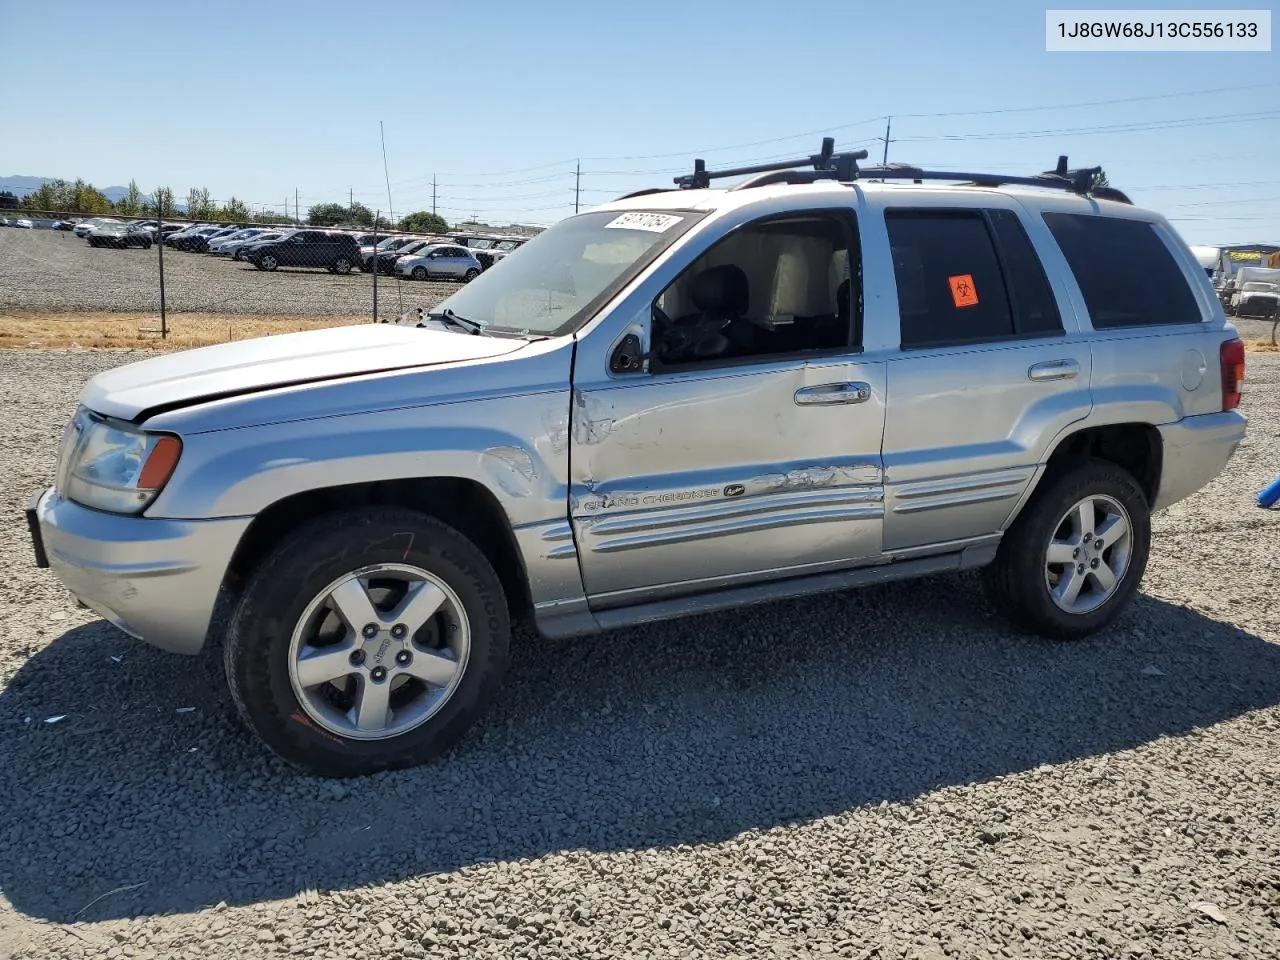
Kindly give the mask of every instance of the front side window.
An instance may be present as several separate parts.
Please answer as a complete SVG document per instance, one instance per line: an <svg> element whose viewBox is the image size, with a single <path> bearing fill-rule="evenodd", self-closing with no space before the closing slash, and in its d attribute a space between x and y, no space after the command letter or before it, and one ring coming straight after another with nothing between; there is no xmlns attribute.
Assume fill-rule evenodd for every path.
<svg viewBox="0 0 1280 960"><path fill-rule="evenodd" d="M860 343L860 291L849 265L857 263L856 224L850 211L794 214L760 221L738 228L701 255L654 300L651 345L654 372L694 365L723 365L818 352L856 349Z"/></svg>

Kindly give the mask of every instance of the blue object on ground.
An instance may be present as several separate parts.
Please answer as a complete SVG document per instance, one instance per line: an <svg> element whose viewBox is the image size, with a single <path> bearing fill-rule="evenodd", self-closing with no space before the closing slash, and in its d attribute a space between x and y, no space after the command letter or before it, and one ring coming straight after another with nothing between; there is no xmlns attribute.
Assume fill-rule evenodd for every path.
<svg viewBox="0 0 1280 960"><path fill-rule="evenodd" d="M1280 502L1280 476L1261 491L1257 496L1257 499L1260 507L1269 508Z"/></svg>

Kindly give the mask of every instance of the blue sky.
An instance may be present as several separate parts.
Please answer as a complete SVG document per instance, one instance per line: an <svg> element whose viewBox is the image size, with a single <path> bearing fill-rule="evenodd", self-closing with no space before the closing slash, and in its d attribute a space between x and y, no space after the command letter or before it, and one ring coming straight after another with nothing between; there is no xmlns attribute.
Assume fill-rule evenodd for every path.
<svg viewBox="0 0 1280 960"><path fill-rule="evenodd" d="M355 199L387 210L378 121L384 123L393 210L431 209L431 176L438 176L438 208L447 218L549 223L573 211L575 163L580 159L583 207L641 187L666 185L701 155L713 166L808 155L829 132L841 148L866 144L879 159L886 115L894 116L888 159L964 169L1033 172L1051 167L1062 152L1078 165L1102 164L1115 185L1170 217L1190 242L1280 241L1280 50L1264 53L1047 53L1043 3L815 5L718 0L634 3L488 0L460 3L243 2L0 2L0 36L7 37L0 73L5 132L0 138L0 174L82 177L101 187L137 181L141 188L207 186L213 195L279 208L298 191L302 204ZM72 47L44 39L69 33L79 41ZM1165 1L1161 8L1204 8Z"/></svg>

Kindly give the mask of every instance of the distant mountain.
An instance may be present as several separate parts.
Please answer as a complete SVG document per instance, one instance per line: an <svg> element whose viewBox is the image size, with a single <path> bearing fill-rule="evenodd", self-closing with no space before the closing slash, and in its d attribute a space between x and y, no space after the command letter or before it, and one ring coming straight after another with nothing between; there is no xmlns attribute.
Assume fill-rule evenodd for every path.
<svg viewBox="0 0 1280 960"><path fill-rule="evenodd" d="M0 177L0 191L8 191L20 198L25 197L56 178L15 175L11 176ZM128 186L111 186L100 190L112 204L116 203L128 193ZM185 212L185 203L175 203L176 212ZM142 195L144 202L150 202L152 198L147 193Z"/></svg>
<svg viewBox="0 0 1280 960"><path fill-rule="evenodd" d="M0 191L8 191L21 198L35 191L46 183L50 182L51 178L36 177L15 175L7 177L0 177Z"/></svg>
<svg viewBox="0 0 1280 960"><path fill-rule="evenodd" d="M34 192L47 183L51 182L56 178L51 178L15 175L7 177L0 177L0 191L8 191L21 198ZM113 203L117 202L128 193L128 188L123 186L111 186L100 191Z"/></svg>

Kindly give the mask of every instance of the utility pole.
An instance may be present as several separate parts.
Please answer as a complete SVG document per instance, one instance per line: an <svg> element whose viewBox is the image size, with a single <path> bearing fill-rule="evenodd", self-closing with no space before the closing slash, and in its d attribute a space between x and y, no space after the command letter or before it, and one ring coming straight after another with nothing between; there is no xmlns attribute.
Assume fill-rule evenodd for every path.
<svg viewBox="0 0 1280 960"><path fill-rule="evenodd" d="M575 214L579 213L580 187L580 160L578 160L576 165L575 176Z"/></svg>
<svg viewBox="0 0 1280 960"><path fill-rule="evenodd" d="M432 214L436 216L437 210L437 188L436 175L433 173L432 196Z"/></svg>
<svg viewBox="0 0 1280 960"><path fill-rule="evenodd" d="M353 217L354 215L353 188L349 187L349 211Z"/></svg>
<svg viewBox="0 0 1280 960"><path fill-rule="evenodd" d="M888 146L890 142L891 116L886 118L886 132L884 138L876 138L883 140L884 146L882 161L882 165L887 165L887 156Z"/></svg>

